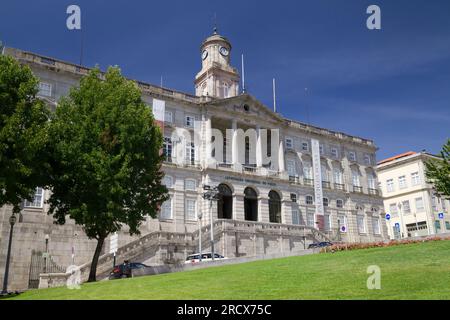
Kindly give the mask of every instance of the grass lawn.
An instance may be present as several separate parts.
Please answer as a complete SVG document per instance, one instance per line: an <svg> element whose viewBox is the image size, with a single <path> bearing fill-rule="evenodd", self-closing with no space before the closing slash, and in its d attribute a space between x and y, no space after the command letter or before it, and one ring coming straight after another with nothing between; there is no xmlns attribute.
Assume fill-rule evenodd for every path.
<svg viewBox="0 0 450 320"><path fill-rule="evenodd" d="M79 290L70 290L64 287L29 291L18 296L13 299L186 299L365 299L450 299L450 241L437 241L425 243L324 254L319 254L262 261L176 273L84 284ZM366 284L368 278L367 269L371 265L378 265L381 270L381 290L368 290Z"/></svg>

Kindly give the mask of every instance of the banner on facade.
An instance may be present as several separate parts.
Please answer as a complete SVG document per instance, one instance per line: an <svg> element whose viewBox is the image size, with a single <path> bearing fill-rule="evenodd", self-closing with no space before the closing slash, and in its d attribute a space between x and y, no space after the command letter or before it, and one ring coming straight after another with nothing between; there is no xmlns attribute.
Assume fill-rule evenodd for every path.
<svg viewBox="0 0 450 320"><path fill-rule="evenodd" d="M320 148L319 141L315 139L311 139L311 146L313 165L314 190L315 200L315 208L316 210L315 215L316 221L316 226L321 230L323 230L324 222L323 189L322 191L322 178L320 156Z"/></svg>
<svg viewBox="0 0 450 320"><path fill-rule="evenodd" d="M164 123L165 107L165 101L156 99L153 99L153 105L152 109L154 117L156 121Z"/></svg>

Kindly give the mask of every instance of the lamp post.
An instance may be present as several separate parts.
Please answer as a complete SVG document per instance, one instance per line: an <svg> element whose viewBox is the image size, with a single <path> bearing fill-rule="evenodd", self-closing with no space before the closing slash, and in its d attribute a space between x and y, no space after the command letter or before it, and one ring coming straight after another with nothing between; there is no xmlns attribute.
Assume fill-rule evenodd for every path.
<svg viewBox="0 0 450 320"><path fill-rule="evenodd" d="M202 214L200 211L197 216L198 217L199 225L199 257L199 262L203 261L202 260L202 234L201 230L202 224L201 222L202 218Z"/></svg>
<svg viewBox="0 0 450 320"><path fill-rule="evenodd" d="M218 188L217 186L212 188L208 185L204 185L203 188L205 191L202 196L205 200L209 200L210 225L210 233L211 253L211 257L214 262L214 236L213 231L214 233L213 226L212 201L214 200L218 200L219 192Z"/></svg>
<svg viewBox="0 0 450 320"><path fill-rule="evenodd" d="M10 218L9 217L10 228L10 232L8 246L6 262L4 277L3 282L3 288L1 293L3 294L7 294L8 293L7 289L9 272L10 258L11 252L11 248L13 233L13 228L17 218L16 217L14 211Z"/></svg>
<svg viewBox="0 0 450 320"><path fill-rule="evenodd" d="M45 245L44 262L44 271L42 272L47 273L47 262L48 250L48 246L49 236L47 233L45 236Z"/></svg>

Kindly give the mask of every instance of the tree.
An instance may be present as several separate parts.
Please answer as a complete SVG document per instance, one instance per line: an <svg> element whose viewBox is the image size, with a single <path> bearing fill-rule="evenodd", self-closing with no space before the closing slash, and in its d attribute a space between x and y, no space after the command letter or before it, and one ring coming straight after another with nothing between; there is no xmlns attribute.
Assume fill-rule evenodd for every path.
<svg viewBox="0 0 450 320"><path fill-rule="evenodd" d="M441 155L442 159L438 160L434 159L426 162L426 176L430 183L432 183L437 194L446 198L450 198L450 138L442 148Z"/></svg>
<svg viewBox="0 0 450 320"><path fill-rule="evenodd" d="M98 240L90 269L89 282L96 280L97 263L105 240L109 234L121 230L122 226L129 226L129 234L139 234L139 228L146 216L155 217L161 203L167 199L167 189L161 183L162 175L161 167L163 156L160 151L162 147L162 133L154 121L151 111L141 99L141 92L135 83L122 77L119 69L110 67L104 75L96 68L80 81L80 88L72 88L68 96L61 99L50 127L50 144L54 148L51 179L52 194L49 200L50 206L49 212L58 224L64 224L68 216L81 226L89 238Z"/></svg>
<svg viewBox="0 0 450 320"><path fill-rule="evenodd" d="M46 148L48 123L50 112L45 103L36 97L38 90L38 81L34 76L28 66L22 66L13 58L9 56L0 56L0 207L6 204L12 205L14 214L20 212L20 205L24 199L32 200L36 187L46 185L48 166L46 159Z"/></svg>

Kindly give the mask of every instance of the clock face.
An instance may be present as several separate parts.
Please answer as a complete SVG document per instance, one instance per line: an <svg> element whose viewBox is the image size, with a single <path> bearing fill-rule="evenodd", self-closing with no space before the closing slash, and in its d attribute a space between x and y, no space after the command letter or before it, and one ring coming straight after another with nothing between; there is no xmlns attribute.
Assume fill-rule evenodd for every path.
<svg viewBox="0 0 450 320"><path fill-rule="evenodd" d="M202 60L205 60L206 59L208 55L208 51L206 50L205 49L202 53Z"/></svg>
<svg viewBox="0 0 450 320"><path fill-rule="evenodd" d="M227 48L225 47L220 47L219 52L224 56L228 56L229 52Z"/></svg>

